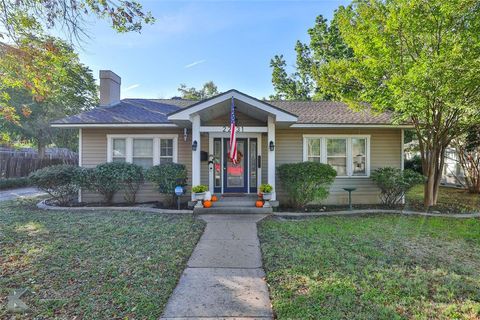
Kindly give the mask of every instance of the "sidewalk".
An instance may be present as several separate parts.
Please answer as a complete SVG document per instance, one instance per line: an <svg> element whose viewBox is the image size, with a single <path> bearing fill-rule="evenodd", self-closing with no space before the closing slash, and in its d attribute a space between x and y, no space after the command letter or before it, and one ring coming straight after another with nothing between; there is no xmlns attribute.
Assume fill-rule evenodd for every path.
<svg viewBox="0 0 480 320"><path fill-rule="evenodd" d="M12 200L18 198L34 197L36 196L45 195L46 193L35 188L31 187L26 187L28 188L21 188L5 190L0 191L0 203L1 201L5 201Z"/></svg>
<svg viewBox="0 0 480 320"><path fill-rule="evenodd" d="M256 223L265 217L265 215L202 215L201 218L208 222L205 231L196 247L178 284L168 303L161 319L178 319L193 318L226 319L232 318L239 319L245 318L264 319L272 319L273 315L267 287L264 279L265 275L262 265L261 255Z"/></svg>

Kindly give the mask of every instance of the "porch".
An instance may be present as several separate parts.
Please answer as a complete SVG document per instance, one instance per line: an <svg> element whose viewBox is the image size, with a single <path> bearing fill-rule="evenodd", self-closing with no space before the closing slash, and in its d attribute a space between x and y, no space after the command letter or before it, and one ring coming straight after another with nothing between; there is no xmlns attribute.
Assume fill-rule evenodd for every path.
<svg viewBox="0 0 480 320"><path fill-rule="evenodd" d="M257 196L259 186L263 183L268 183L273 187L272 200L276 201L275 176L275 165L276 157L275 132L278 127L287 127L297 120L296 116L269 104L234 90L229 91L212 99L203 101L178 111L169 115L168 119L184 129L186 135L191 135L192 148L191 181L192 186L203 184L208 186L210 191L218 196L233 194L252 195ZM236 132L239 163L234 163L229 159L228 154L230 139L230 116L233 100L236 123ZM229 201L225 199L225 205L232 205ZM220 201L215 207L221 208Z"/></svg>

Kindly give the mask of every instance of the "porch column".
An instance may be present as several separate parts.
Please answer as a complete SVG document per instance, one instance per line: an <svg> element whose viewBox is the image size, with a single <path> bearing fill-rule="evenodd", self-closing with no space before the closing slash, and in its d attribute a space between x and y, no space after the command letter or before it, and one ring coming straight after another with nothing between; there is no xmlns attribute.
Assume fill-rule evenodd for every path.
<svg viewBox="0 0 480 320"><path fill-rule="evenodd" d="M200 115L191 115L190 119L192 123L192 177L192 186L200 185L200 179L201 175L200 168L200 159L201 161L200 154L201 147L200 130ZM193 146L196 141L196 151L193 150ZM194 197L192 192L192 201Z"/></svg>
<svg viewBox="0 0 480 320"><path fill-rule="evenodd" d="M272 196L272 200L276 200L275 174L276 170L275 165L275 152L276 147L275 140L275 120L274 116L268 116L268 137L267 141L268 159L268 182L273 188ZM270 143L273 142L274 150L270 150Z"/></svg>

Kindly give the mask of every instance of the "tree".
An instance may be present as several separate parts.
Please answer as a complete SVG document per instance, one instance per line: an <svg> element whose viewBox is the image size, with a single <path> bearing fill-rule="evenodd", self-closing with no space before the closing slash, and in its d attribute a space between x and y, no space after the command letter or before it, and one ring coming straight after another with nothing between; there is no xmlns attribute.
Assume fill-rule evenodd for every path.
<svg viewBox="0 0 480 320"><path fill-rule="evenodd" d="M182 99L193 100L201 100L209 98L218 94L219 94L218 88L217 87L212 80L204 84L201 89L197 89L193 87L188 88L185 84L181 84L179 88L177 90L180 92Z"/></svg>
<svg viewBox="0 0 480 320"><path fill-rule="evenodd" d="M33 96L36 101L41 101L57 90L56 83L52 80L57 74L61 75L66 72L63 68L63 62L69 59L69 55L64 56L64 51L61 44L48 35L47 31L56 30L62 30L70 43L74 40L80 41L85 35L85 19L92 16L109 21L113 29L119 32L140 31L143 24L149 24L155 22L150 12L144 13L141 6L137 1L115 0L110 1L96 0L2 0L0 4L0 119L13 122L18 121L19 115L15 111L15 107L10 104L10 96L9 91L23 89Z"/></svg>
<svg viewBox="0 0 480 320"><path fill-rule="evenodd" d="M419 141L423 172L426 177L424 203L426 207L436 205L439 186L444 164L445 151L453 139L464 131L465 125L478 119L480 98L480 10L477 0L455 0L447 1L437 0L421 1L399 0L359 0L346 7L340 7L336 16L341 37L354 52L353 59L332 59L315 73L316 82L324 82L333 96L346 102L354 108L364 108L367 101L377 111L394 110L397 122L409 121L414 125Z"/></svg>
<svg viewBox="0 0 480 320"><path fill-rule="evenodd" d="M272 69L272 83L274 87L275 94L271 96L272 99L289 100L330 100L331 96L326 91L322 82L315 82L314 75L317 69L332 59L349 59L352 55L352 51L344 42L339 32L335 17L330 23L320 15L316 18L314 26L308 30L310 40L310 44L305 44L298 40L295 46L296 56L296 62L294 66L295 71L289 75L286 70L287 65L283 55L275 55L270 62L270 66Z"/></svg>
<svg viewBox="0 0 480 320"><path fill-rule="evenodd" d="M91 109L98 104L97 85L90 69L82 64L71 46L60 40L51 37L50 41L55 42L55 47L62 59L58 63L62 64L58 71L50 76L48 85L50 93L46 96L35 96L21 86L17 88L11 88L6 91L11 98L9 102L16 116L15 121L0 118L1 130L3 140L14 138L26 139L33 142L37 145L40 158L44 156L45 146L53 142L58 146L67 147L71 149L76 149L77 139L77 130L66 131L50 127L50 121ZM53 70L55 70L55 63L51 63Z"/></svg>

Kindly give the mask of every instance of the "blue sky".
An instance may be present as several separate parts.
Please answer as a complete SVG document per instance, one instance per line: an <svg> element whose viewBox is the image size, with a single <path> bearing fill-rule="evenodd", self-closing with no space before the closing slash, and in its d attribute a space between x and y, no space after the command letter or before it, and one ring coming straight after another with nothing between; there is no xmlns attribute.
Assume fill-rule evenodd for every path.
<svg viewBox="0 0 480 320"><path fill-rule="evenodd" d="M348 1L275 1L271 0L255 1L166 1L140 0L146 10L150 10L157 20L154 25L145 27L141 33L116 34L105 22L95 21L88 25L89 38L79 50L81 60L92 69L96 77L99 69L111 69L122 77L122 98L169 98L178 94L177 89L180 83L197 87L210 80L214 81L222 91L234 88L259 98L268 97L273 91L269 61L276 54L284 54L290 66L295 61L294 46L297 39L308 41L307 29L313 25L316 16L320 14L329 19L338 5L346 5Z"/></svg>

